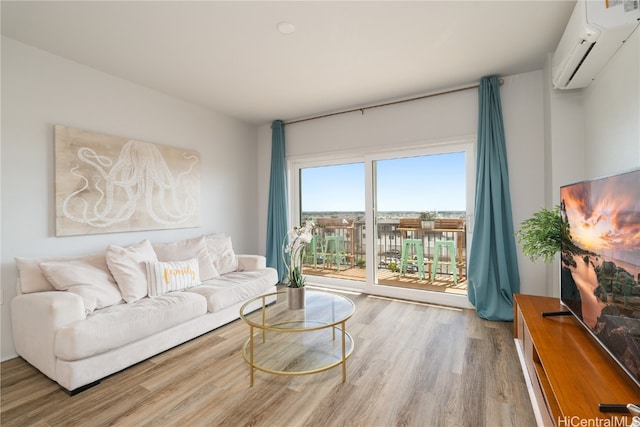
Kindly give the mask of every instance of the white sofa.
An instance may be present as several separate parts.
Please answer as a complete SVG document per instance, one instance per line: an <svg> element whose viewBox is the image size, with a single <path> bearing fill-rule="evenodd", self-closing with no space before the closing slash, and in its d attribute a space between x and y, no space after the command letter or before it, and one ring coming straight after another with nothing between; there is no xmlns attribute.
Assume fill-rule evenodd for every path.
<svg viewBox="0 0 640 427"><path fill-rule="evenodd" d="M153 245L147 240L125 248L110 246L102 253L76 257L32 259L16 258L18 270L18 294L11 302L13 336L16 353L72 394L96 384L101 379L166 350L192 339L239 318L239 308L250 298L275 291L278 279L276 270L265 266L265 258L259 255L234 255L230 238L219 234L176 242Z"/></svg>

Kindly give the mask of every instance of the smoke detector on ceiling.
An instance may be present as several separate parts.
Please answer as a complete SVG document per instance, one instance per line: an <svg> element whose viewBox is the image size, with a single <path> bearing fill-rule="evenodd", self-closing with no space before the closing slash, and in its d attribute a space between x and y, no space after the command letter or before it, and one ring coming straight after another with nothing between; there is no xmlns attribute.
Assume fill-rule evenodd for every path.
<svg viewBox="0 0 640 427"><path fill-rule="evenodd" d="M277 27L278 31L283 34L290 34L294 32L295 30L295 25L291 23L285 21L277 23Z"/></svg>

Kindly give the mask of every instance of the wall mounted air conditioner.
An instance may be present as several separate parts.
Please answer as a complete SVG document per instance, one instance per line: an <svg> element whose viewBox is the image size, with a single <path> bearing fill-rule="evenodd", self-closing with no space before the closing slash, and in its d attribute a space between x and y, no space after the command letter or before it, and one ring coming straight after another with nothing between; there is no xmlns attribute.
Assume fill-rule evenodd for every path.
<svg viewBox="0 0 640 427"><path fill-rule="evenodd" d="M570 19L552 59L552 80L554 89L573 89L587 87L598 73L639 25L640 17L639 0L578 0Z"/></svg>

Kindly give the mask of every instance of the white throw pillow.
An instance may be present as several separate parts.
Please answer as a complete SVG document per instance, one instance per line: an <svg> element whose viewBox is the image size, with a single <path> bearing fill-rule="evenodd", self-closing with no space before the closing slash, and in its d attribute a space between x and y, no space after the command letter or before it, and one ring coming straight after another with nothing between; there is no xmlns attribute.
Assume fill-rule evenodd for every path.
<svg viewBox="0 0 640 427"><path fill-rule="evenodd" d="M223 234L214 234L206 236L206 243L214 265L219 274L224 274L238 270L238 259L233 250L231 238L226 236Z"/></svg>
<svg viewBox="0 0 640 427"><path fill-rule="evenodd" d="M36 258L27 258L15 257L16 264L18 268L18 276L20 283L20 291L23 293L29 293L45 291L52 291L56 290L43 274L42 270L39 266L40 262L63 261L84 261L95 267L109 272L106 264L105 253L96 253L92 254L79 256L59 256Z"/></svg>
<svg viewBox="0 0 640 427"><path fill-rule="evenodd" d="M83 299L86 313L88 314L98 309L118 304L122 301L122 297L118 288L113 278L109 272L91 265L89 262L82 260L72 260L70 261L58 261L42 262L38 265L47 279L57 290L66 291L78 294Z"/></svg>
<svg viewBox="0 0 640 427"><path fill-rule="evenodd" d="M147 296L147 285L146 270L144 262L149 261L157 262L157 258L156 254L149 240L145 239L144 241L124 248L112 245L108 246L106 253L107 264L119 288L123 298L128 304Z"/></svg>
<svg viewBox="0 0 640 427"><path fill-rule="evenodd" d="M155 262L145 261L148 281L148 295L152 297L157 296L174 291L178 291L199 285L200 284L199 269L199 261L196 257L186 261Z"/></svg>
<svg viewBox="0 0 640 427"><path fill-rule="evenodd" d="M200 276L201 280L207 280L219 277L220 275L214 265L206 244L204 235L200 237L168 243L156 244L152 244L157 255L158 261L166 262L169 261L179 261L188 260L194 258L198 258Z"/></svg>

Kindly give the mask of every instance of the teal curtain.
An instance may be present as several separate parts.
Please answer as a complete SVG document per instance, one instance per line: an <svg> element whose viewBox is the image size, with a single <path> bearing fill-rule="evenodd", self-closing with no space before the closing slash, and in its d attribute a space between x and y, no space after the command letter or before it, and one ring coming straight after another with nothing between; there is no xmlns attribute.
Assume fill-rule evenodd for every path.
<svg viewBox="0 0 640 427"><path fill-rule="evenodd" d="M477 315L485 319L508 321L513 320L513 294L519 292L520 285L515 238L513 229L508 170L503 122L498 77L484 77L479 84L479 120L477 142L476 177L475 209L473 239L468 262L468 299L476 307Z"/></svg>
<svg viewBox="0 0 640 427"><path fill-rule="evenodd" d="M266 263L270 267L274 267L277 271L280 282L282 282L286 276L286 266L282 256L282 247L288 230L287 223L287 197L285 151L285 145L284 122L277 120L272 123L272 144L270 178L269 196L268 205Z"/></svg>

